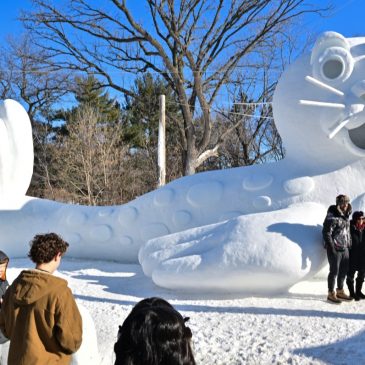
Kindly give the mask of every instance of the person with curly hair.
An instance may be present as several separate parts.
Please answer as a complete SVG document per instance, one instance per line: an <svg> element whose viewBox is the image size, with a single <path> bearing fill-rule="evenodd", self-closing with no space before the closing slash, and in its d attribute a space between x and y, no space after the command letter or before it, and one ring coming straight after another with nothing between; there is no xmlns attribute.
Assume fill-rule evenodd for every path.
<svg viewBox="0 0 365 365"><path fill-rule="evenodd" d="M32 364L51 364L65 365L71 363L71 354L78 350L82 341L82 320L74 298L66 280L53 275L59 266L69 244L55 233L37 234L30 243L29 257L35 264L35 269L22 271L5 293L0 313L0 328L6 337L10 339L10 345L8 359L8 365Z"/></svg>
<svg viewBox="0 0 365 365"><path fill-rule="evenodd" d="M185 324L188 319L181 316L168 302L161 298L154 297L145 299L135 305L131 312L120 327L118 334L118 339L114 346L114 350L116 357L115 365L195 365L195 362L191 346L192 331Z"/></svg>

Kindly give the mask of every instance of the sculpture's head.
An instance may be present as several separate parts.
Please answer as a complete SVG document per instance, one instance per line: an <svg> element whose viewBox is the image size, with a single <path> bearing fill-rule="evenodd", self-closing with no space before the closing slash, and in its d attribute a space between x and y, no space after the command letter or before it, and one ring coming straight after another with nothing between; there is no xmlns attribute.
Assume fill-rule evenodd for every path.
<svg viewBox="0 0 365 365"><path fill-rule="evenodd" d="M308 165L315 162L317 168L330 169L338 168L365 157L365 38L346 38L336 32L325 32L317 40L310 54L305 55L300 58L284 72L278 84L274 97L274 116L276 124L287 152L288 157Z"/></svg>

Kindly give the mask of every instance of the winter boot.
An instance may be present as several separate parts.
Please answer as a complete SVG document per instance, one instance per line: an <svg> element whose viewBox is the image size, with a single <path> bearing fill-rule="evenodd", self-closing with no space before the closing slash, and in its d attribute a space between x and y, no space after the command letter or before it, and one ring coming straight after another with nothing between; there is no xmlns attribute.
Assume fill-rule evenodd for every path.
<svg viewBox="0 0 365 365"><path fill-rule="evenodd" d="M363 283L362 279L361 281L357 279L356 282L356 294L359 298L360 299L365 299L365 295L361 292L363 284Z"/></svg>
<svg viewBox="0 0 365 365"><path fill-rule="evenodd" d="M328 293L327 300L333 303L337 304L341 304L342 301L341 300L337 298L335 291L329 291Z"/></svg>
<svg viewBox="0 0 365 365"><path fill-rule="evenodd" d="M356 294L354 288L354 281L352 280L347 279L346 282L349 292L350 297L354 298L356 300L354 301L359 301L360 299Z"/></svg>
<svg viewBox="0 0 365 365"><path fill-rule="evenodd" d="M336 297L341 300L347 301L351 301L355 298L352 297L347 295L344 291L344 289L336 289Z"/></svg>

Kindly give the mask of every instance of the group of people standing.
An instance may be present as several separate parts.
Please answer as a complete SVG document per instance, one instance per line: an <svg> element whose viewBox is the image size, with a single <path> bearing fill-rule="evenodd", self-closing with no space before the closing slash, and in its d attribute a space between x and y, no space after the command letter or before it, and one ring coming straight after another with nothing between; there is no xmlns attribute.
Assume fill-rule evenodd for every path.
<svg viewBox="0 0 365 365"><path fill-rule="evenodd" d="M349 197L341 194L336 197L336 204L329 207L324 221L322 230L324 242L324 246L327 251L327 256L329 264L328 287L328 293L327 300L333 303L339 304L343 301L348 301L365 299L362 289L365 275L365 217L363 211L356 211L352 213L352 208ZM348 296L344 290L345 279L349 292ZM337 287L335 292L335 285L337 282ZM355 274L357 274L355 283Z"/></svg>

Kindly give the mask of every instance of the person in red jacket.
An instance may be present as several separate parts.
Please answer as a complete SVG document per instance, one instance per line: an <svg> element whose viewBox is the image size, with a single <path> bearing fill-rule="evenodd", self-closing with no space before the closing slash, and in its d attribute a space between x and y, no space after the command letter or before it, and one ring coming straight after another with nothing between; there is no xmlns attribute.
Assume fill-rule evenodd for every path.
<svg viewBox="0 0 365 365"><path fill-rule="evenodd" d="M53 275L61 263L61 259L69 244L55 233L35 235L31 243L31 247L28 255L36 265L35 269L22 271L6 291L0 311L0 328L4 335L10 339L10 344L8 360L8 365L56 365L70 365L71 354L78 350L82 341L82 320L74 298L71 291L67 285L67 281Z"/></svg>

